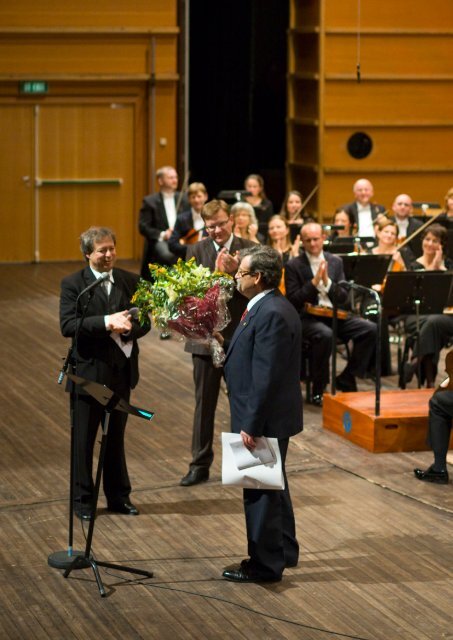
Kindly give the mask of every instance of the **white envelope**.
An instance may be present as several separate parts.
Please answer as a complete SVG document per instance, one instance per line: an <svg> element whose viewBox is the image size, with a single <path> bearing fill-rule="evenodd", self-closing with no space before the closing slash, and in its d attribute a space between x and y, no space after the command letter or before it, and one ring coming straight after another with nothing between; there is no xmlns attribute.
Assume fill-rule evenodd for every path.
<svg viewBox="0 0 453 640"><path fill-rule="evenodd" d="M282 470L280 451L277 438L257 438L257 446L254 452L250 452L243 444L240 434L222 432L222 484L229 486L235 486L249 488L275 490L283 490L285 486Z"/></svg>

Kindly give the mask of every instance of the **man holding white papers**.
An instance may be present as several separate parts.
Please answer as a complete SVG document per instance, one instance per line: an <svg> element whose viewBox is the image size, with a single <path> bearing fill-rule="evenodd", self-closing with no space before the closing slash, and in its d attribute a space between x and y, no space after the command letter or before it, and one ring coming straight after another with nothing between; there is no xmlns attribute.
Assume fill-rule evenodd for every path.
<svg viewBox="0 0 453 640"><path fill-rule="evenodd" d="M255 438L263 436L278 438L285 484L285 490L244 489L243 495L246 520L249 559L224 570L223 577L234 582L269 582L280 581L285 567L297 566L299 547L296 539L294 516L284 467L289 438L302 430L302 400L299 377L300 363L301 322L297 312L278 290L282 272L281 257L275 250L266 246L256 246L240 251L241 261L236 276L238 290L249 300L246 313L232 337L226 356L225 371L231 410L231 430L241 435L244 445L251 450L256 446Z"/></svg>

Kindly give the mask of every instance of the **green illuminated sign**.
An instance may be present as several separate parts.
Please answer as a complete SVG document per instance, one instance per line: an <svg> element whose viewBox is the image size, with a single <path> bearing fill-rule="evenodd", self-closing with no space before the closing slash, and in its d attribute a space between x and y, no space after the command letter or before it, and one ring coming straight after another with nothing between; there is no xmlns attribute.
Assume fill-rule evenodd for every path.
<svg viewBox="0 0 453 640"><path fill-rule="evenodd" d="M48 91L48 83L43 81L24 81L20 83L20 94L46 94Z"/></svg>

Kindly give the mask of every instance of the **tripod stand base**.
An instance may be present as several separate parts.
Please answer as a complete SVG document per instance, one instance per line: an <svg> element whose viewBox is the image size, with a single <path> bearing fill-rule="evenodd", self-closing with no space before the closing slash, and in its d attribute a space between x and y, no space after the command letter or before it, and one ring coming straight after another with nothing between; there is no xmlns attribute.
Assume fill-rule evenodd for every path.
<svg viewBox="0 0 453 640"><path fill-rule="evenodd" d="M72 555L68 555L68 551L60 551L53 553L48 556L48 565L53 568L64 570L68 569L72 564L76 557L84 557L85 553L84 551L76 550L72 551ZM86 568L90 566L90 562L88 561L83 565L80 560L76 567L72 567L77 569Z"/></svg>

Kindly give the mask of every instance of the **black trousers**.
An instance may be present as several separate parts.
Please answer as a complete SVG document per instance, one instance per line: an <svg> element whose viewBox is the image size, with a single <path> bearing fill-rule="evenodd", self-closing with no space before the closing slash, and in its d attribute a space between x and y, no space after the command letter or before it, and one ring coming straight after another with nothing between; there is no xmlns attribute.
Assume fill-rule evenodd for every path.
<svg viewBox="0 0 453 640"><path fill-rule="evenodd" d="M246 523L250 572L264 578L276 578L281 576L286 565L297 565L299 553L299 546L296 538L294 514L285 469L285 463L289 439L279 440L279 445L285 482L285 489L281 491L271 490L243 489L243 498Z"/></svg>
<svg viewBox="0 0 453 640"><path fill-rule="evenodd" d="M374 364L376 345L376 336L377 328L374 322L353 316L344 320L338 320L337 329L337 334L339 338L346 342L353 340L353 347L350 359L346 368L346 372L355 376L364 377L369 370ZM321 393L329 381L329 361L332 351L332 319L309 316L302 316L302 329L303 339L310 343L312 366L313 393Z"/></svg>
<svg viewBox="0 0 453 640"><path fill-rule="evenodd" d="M189 465L191 469L209 468L213 461L213 440L215 420L215 415L223 369L214 367L211 356L197 355L193 354L193 377L195 388L195 407L192 438L192 461Z"/></svg>
<svg viewBox="0 0 453 640"><path fill-rule="evenodd" d="M435 393L430 400L429 405L429 434L428 441L433 451L435 456L438 460L442 459L442 462L446 463L446 458L449 446L453 414L453 391L446 390Z"/></svg>
<svg viewBox="0 0 453 640"><path fill-rule="evenodd" d="M104 413L104 407L89 395L71 393L71 408L74 412L74 438L75 442L73 455L74 473L74 510L86 510L90 508L93 497L94 484L93 479L93 455L96 438ZM103 488L108 503L117 502L123 502L129 498L131 488L125 456L124 439L127 416L125 412L113 411L110 416L103 472ZM130 395L130 387L121 385L114 389L128 402Z"/></svg>

